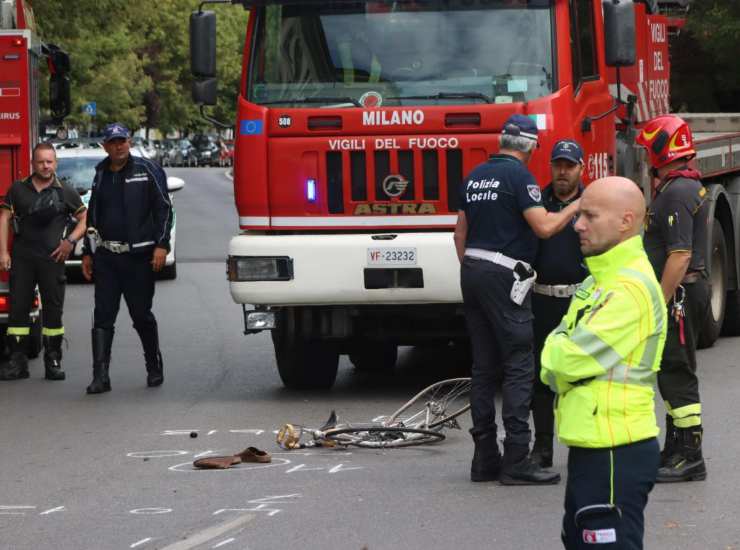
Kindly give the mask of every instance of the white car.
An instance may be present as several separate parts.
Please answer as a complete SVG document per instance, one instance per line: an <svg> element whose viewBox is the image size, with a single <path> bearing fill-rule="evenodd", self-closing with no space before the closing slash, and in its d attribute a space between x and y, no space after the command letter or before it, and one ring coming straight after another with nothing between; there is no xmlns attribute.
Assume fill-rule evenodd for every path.
<svg viewBox="0 0 740 550"><path fill-rule="evenodd" d="M57 177L75 188L81 196L83 203L87 206L91 195L90 190L94 178L96 165L108 155L102 148L83 145L65 144L61 146L57 144ZM175 279L177 275L176 264L176 213L173 201L173 221L170 238L171 249L166 258L165 266L160 273L160 278L167 279ZM173 177L167 177L167 183L171 202L172 194L184 187L185 183L181 178ZM82 240L76 246L73 255L65 264L69 267L79 267L81 263Z"/></svg>

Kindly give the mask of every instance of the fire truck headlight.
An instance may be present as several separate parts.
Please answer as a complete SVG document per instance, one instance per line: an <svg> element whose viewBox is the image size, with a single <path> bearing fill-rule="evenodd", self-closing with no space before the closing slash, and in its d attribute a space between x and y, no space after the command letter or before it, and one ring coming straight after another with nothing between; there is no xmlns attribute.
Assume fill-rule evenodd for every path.
<svg viewBox="0 0 740 550"><path fill-rule="evenodd" d="M228 280L234 282L257 281L284 281L293 279L293 260L288 257L240 256L232 256L228 258L227 265L228 269L227 276Z"/></svg>
<svg viewBox="0 0 740 550"><path fill-rule="evenodd" d="M246 313L246 326L247 330L268 330L276 328L276 320L275 313L271 311L251 311Z"/></svg>
<svg viewBox="0 0 740 550"><path fill-rule="evenodd" d="M316 179L306 179L306 197L309 202L316 202Z"/></svg>

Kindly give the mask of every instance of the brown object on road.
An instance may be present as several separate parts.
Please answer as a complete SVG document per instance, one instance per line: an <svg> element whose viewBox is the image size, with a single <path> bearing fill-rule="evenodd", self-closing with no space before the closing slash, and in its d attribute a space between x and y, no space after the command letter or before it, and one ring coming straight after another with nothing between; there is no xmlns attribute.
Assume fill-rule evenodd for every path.
<svg viewBox="0 0 740 550"><path fill-rule="evenodd" d="M249 447L236 455L228 456L213 456L201 458L194 461L193 464L197 469L227 469L235 465L242 463L271 463L271 458L270 454L255 447Z"/></svg>

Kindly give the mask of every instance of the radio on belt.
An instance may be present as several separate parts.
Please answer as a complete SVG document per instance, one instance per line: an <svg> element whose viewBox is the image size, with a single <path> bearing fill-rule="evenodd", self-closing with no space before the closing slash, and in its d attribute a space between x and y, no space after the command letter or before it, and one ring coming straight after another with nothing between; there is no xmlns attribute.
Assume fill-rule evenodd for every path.
<svg viewBox="0 0 740 550"><path fill-rule="evenodd" d="M515 280L510 293L510 298L516 305L522 305L523 302L536 280L536 271L526 266L521 262L517 262L513 271Z"/></svg>

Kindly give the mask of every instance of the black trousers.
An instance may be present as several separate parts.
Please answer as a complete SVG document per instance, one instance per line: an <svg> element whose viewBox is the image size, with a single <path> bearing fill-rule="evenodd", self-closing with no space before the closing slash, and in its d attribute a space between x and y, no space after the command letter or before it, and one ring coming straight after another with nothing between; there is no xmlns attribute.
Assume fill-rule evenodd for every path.
<svg viewBox="0 0 740 550"><path fill-rule="evenodd" d="M681 343L680 328L672 314L671 302L668 306L668 330L660 370L658 374L658 385L661 395L674 419L679 419L678 427L691 427L682 425L680 419L684 419L693 414L691 405L696 405L700 403L699 387L697 375L696 349L698 336L710 306L711 287L707 280L701 279L695 283L683 284L686 294L684 302L685 315L684 322L684 343Z"/></svg>
<svg viewBox="0 0 740 550"><path fill-rule="evenodd" d="M656 438L635 443L614 448L598 449L570 448L568 460L568 475L566 489L562 539L566 550L610 549L617 550L643 550L644 520L644 510L656 479L660 456L659 446Z"/></svg>
<svg viewBox="0 0 740 550"><path fill-rule="evenodd" d="M535 432L535 437L539 436L550 438L554 437L554 394L547 385L543 384L540 379L541 363L541 355L546 338L558 325L567 312L570 302L570 298L562 298L533 294L532 299L532 306L534 317L534 345L535 371L532 402L531 406Z"/></svg>
<svg viewBox="0 0 740 550"><path fill-rule="evenodd" d="M93 257L93 267L95 279L95 295L94 328L110 330L114 328L120 305L121 295L125 299L134 327L138 330L153 329L157 323L151 310L155 289L155 274L152 269L150 254L134 254L128 253L116 254L100 248Z"/></svg>
<svg viewBox="0 0 740 550"><path fill-rule="evenodd" d="M471 412L474 430L478 433L495 433L497 429L495 418L495 394L498 381L502 381L503 406L502 415L507 445L528 446L531 436L528 421L534 369L534 359L532 351L533 331L532 326L531 291L521 306L514 304L509 297L514 278L512 271L487 261L465 258L461 267L461 284L466 320L473 353L471 400Z"/></svg>
<svg viewBox="0 0 740 550"><path fill-rule="evenodd" d="M28 335L30 326L30 314L33 304L35 287L38 285L43 307L43 334L52 336L63 334L63 326L62 319L66 284L65 269L65 264L48 259L20 257L14 254L12 257L9 286L10 292L10 309L8 325L8 334Z"/></svg>

